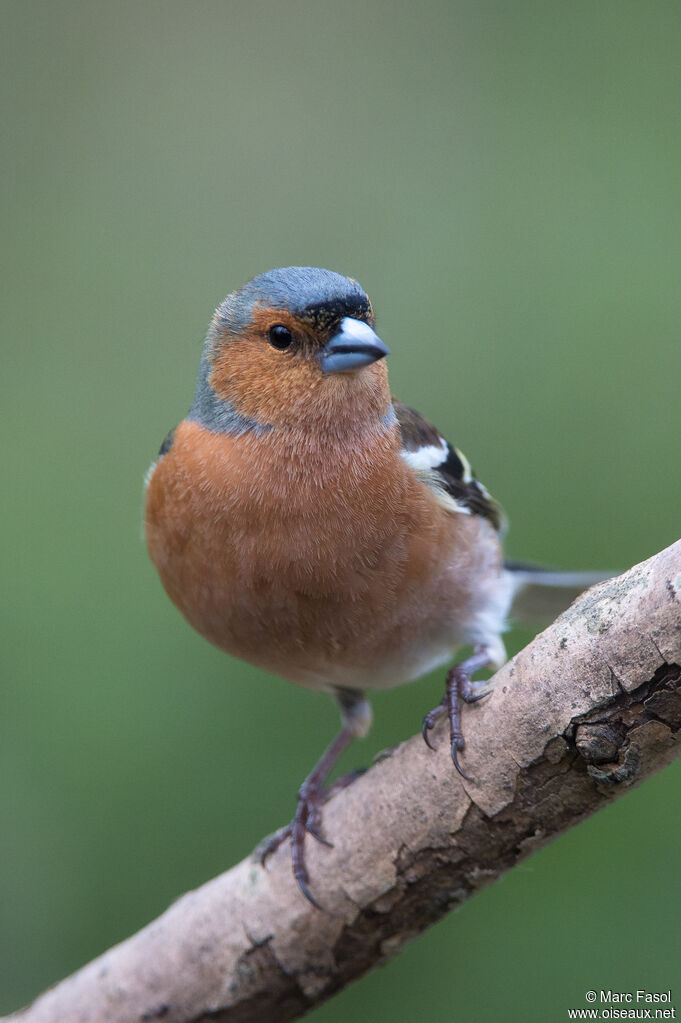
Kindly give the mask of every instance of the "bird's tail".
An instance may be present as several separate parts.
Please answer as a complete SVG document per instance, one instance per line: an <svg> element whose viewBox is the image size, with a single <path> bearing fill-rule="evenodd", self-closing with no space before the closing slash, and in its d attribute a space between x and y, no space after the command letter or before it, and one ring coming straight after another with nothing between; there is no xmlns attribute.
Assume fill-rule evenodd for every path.
<svg viewBox="0 0 681 1023"><path fill-rule="evenodd" d="M610 572L567 572L521 562L505 561L504 567L511 584L513 595L509 618L512 623L538 625L549 624L560 614L584 591L593 585L617 574Z"/></svg>

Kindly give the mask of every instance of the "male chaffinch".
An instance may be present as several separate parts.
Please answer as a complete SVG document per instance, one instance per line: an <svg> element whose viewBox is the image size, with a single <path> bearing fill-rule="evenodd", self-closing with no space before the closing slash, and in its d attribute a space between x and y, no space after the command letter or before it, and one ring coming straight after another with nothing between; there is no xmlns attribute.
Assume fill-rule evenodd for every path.
<svg viewBox="0 0 681 1023"><path fill-rule="evenodd" d="M556 614L599 575L552 572L502 561L500 509L474 475L466 458L416 411L391 397L384 358L390 352L375 332L372 305L358 282L322 268L288 267L263 273L227 297L215 313L204 344L193 403L187 417L167 436L147 477L145 525L148 550L169 596L200 634L227 652L307 688L329 692L339 703L343 728L299 789L296 814L289 828L294 875L303 893L314 904L303 850L306 830L321 840L321 808L329 792L322 787L336 759L353 737L368 733L372 712L363 690L388 688L409 682L450 660L457 648L470 643L473 653L447 671L445 697L422 721L425 741L439 716L448 716L453 764L463 776L458 754L464 749L459 707L486 694L485 684L470 681L477 669L501 666L506 658L502 636L513 600L523 592L530 612L540 603Z"/></svg>

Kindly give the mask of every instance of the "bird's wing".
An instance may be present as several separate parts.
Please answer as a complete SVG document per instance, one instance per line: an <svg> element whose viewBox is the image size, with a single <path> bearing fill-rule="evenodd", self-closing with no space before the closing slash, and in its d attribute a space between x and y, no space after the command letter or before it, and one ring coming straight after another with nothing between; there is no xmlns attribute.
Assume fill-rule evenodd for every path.
<svg viewBox="0 0 681 1023"><path fill-rule="evenodd" d="M437 495L442 504L454 512L477 515L487 519L498 531L506 527L502 510L475 476L465 456L442 436L437 429L415 410L394 399L394 406L402 438L402 457L420 477ZM538 625L550 623L587 588L612 576L612 572L566 572L525 563L505 561L504 568L513 596L509 617L513 622Z"/></svg>
<svg viewBox="0 0 681 1023"><path fill-rule="evenodd" d="M418 412L394 398L393 403L402 439L402 458L435 493L442 504L453 512L479 516L488 520L497 531L504 527L504 518L500 507L476 478L466 457L443 437L436 428Z"/></svg>

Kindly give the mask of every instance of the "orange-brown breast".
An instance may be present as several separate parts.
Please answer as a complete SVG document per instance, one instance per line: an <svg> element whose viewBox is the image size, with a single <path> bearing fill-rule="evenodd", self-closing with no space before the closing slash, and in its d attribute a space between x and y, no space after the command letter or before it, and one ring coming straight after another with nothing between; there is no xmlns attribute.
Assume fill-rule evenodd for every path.
<svg viewBox="0 0 681 1023"><path fill-rule="evenodd" d="M479 548L480 530L489 526L471 516L449 514L399 457L399 431L377 427L363 436L362 443L320 442L315 433L280 430L239 436L211 433L186 420L176 430L171 450L155 466L147 490L146 533L149 552L170 597L200 634L229 653L302 684L322 688L365 673L368 687L379 663L402 663L414 655L413 647L446 645L449 627L452 650L456 643L456 611L470 605L470 582Z"/></svg>

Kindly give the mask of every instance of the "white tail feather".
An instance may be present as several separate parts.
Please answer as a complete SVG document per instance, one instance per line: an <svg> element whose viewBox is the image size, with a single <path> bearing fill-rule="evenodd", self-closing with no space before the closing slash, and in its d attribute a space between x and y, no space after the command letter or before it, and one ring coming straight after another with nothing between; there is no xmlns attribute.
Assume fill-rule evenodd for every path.
<svg viewBox="0 0 681 1023"><path fill-rule="evenodd" d="M567 572L521 564L506 563L506 573L511 585L513 595L509 617L511 623L539 625L550 623L570 605L579 595L592 586L616 574L611 572Z"/></svg>

